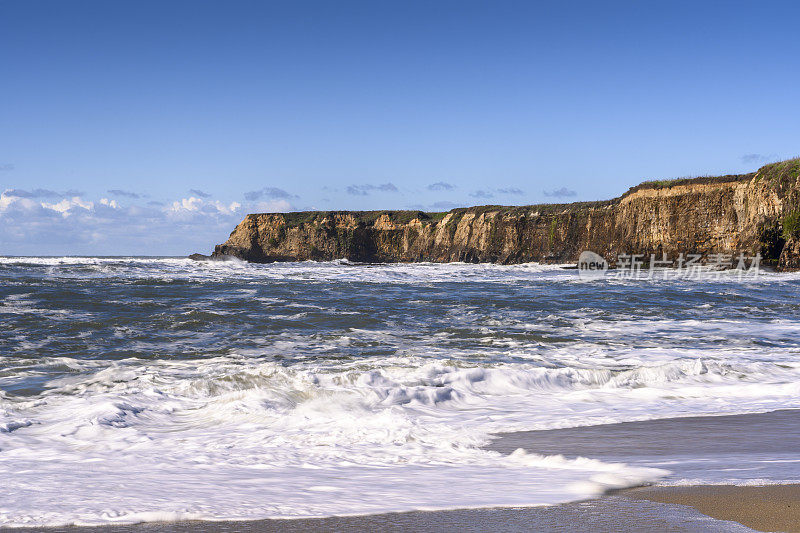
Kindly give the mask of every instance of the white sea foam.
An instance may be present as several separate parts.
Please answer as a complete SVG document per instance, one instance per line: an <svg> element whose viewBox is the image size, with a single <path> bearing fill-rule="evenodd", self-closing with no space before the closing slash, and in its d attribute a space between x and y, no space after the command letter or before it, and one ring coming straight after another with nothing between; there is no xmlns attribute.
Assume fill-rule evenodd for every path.
<svg viewBox="0 0 800 533"><path fill-rule="evenodd" d="M195 261L185 258L130 257L0 257L0 266L13 267L47 267L47 271L53 278L81 278L104 277L114 274L128 278L155 279L160 274L163 280L192 279L220 280L234 274L242 279L263 280L287 279L325 282L330 281L363 281L387 284L414 284L454 282L511 283L526 280L545 280L582 285L602 283L614 286L625 286L645 282L657 284L670 284L673 280L649 279L645 272L633 279L620 279L582 280L574 270L564 269L575 264L545 264L531 263L511 265L458 263L406 263L367 265L352 263L344 259L324 262L255 264L233 259L222 261ZM800 278L800 273L778 274L762 270L758 277L745 276L741 280L735 271L707 273L699 272L696 277L706 282L722 284L738 280L742 285L774 282L778 279L787 280Z"/></svg>
<svg viewBox="0 0 800 533"><path fill-rule="evenodd" d="M32 400L2 398L3 425L0 434L0 465L5 471L0 523L11 526L73 523L94 524L181 516L210 519L320 516L419 509L548 504L596 495L604 490L657 480L664 472L655 469L519 452L506 457L480 449L490 432L571 426L711 412L762 410L800 404L800 368L761 363L726 363L689 360L619 372L606 369L548 368L525 364L453 365L412 358L386 358L347 364L312 363L289 367L237 357L219 357L200 362L126 360L116 363L59 361L83 371L52 383L50 391Z"/></svg>
<svg viewBox="0 0 800 533"><path fill-rule="evenodd" d="M447 325L430 336L404 331L387 319L379 326L345 322L342 329L317 335L287 330L278 338L251 336L252 347L194 359L169 357L170 344L126 344L151 354L157 345L165 356L116 360L66 355L16 358L0 352L0 386L46 380L35 394L0 394L0 526L125 523L155 520L330 516L407 510L550 504L594 496L605 490L656 481L667 471L646 466L516 452L507 457L482 448L496 432L569 427L690 415L754 412L800 406L800 365L792 343L798 324L793 317L755 321L752 317L716 316L712 320L688 314L665 317L621 311L607 320L608 310L585 304L536 315L514 309L488 314L467 297L445 308ZM43 268L46 280L109 278L122 285L140 280L182 280L200 284L237 281L224 297L245 300L275 311L263 316L264 328L274 319L300 323L313 314L341 319L362 312L282 298L256 290L268 282L300 282L307 291L328 283L426 286L439 283L454 288L519 283L555 284L576 283L577 273L546 265L396 265L357 267L341 264L253 265L237 262L197 263L181 259L0 258L0 264L12 269ZM55 320L62 315L27 290L4 298L0 312ZM213 292L176 311L172 328L193 320L230 319L235 313L216 304ZM399 346L389 354L339 358L314 357L360 346ZM135 322L107 327L115 339L142 335ZM432 296L415 292L403 304L424 310ZM14 349L44 350L46 339L14 341ZM674 292L690 284L652 281ZM770 275L775 284L793 283L794 277ZM721 289L746 292L749 280ZM193 336L213 344L211 333L192 332ZM547 335L570 342L542 341Z"/></svg>

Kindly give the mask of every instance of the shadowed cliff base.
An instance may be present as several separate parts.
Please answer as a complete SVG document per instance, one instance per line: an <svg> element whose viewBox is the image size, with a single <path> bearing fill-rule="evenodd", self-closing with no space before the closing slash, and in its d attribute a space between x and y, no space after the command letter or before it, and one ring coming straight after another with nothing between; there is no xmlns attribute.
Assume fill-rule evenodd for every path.
<svg viewBox="0 0 800 533"><path fill-rule="evenodd" d="M612 200L563 204L545 204L513 207L492 205L453 209L448 212L394 211L333 211L249 214L234 230L224 244L217 245L211 258L234 257L253 262L349 259L356 262L490 262L506 264L533 262L556 263L576 262L582 250L592 250L613 264L619 254L762 254L763 263L784 270L800 269L800 158L762 166L758 171L747 174L644 182Z"/></svg>

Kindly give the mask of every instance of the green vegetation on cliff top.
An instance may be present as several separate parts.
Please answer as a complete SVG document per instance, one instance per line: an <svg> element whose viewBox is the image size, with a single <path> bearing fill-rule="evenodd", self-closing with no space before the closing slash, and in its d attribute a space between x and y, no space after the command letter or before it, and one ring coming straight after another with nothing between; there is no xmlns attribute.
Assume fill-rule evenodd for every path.
<svg viewBox="0 0 800 533"><path fill-rule="evenodd" d="M784 216L781 220L784 240L788 240L800 238L800 210L795 210Z"/></svg>
<svg viewBox="0 0 800 533"><path fill-rule="evenodd" d="M387 215L395 224L406 224L415 219L435 224L451 212L458 219L468 213L476 215L503 210L504 215L511 216L529 214L533 212L543 215L587 209L594 209L612 206L627 196L640 190L661 189L684 185L724 183L756 179L770 180L781 185L794 183L800 176L800 157L762 166L757 172L733 175L692 177L672 179L650 180L631 188L618 198L602 201L578 202L566 204L541 204L518 206L489 205L455 208L448 212L426 212L415 210L338 211L310 211L282 213L287 225L294 226L320 221L329 216L345 215L354 217L359 224L372 225L380 216ZM783 222L784 233L800 238L800 211L786 216Z"/></svg>
<svg viewBox="0 0 800 533"><path fill-rule="evenodd" d="M743 181L752 179L757 173L749 173L747 174L741 174L718 176L704 176L690 177L671 179L649 180L642 183L629 189L622 197L626 196L637 191L651 189L662 189L685 185L699 185Z"/></svg>
<svg viewBox="0 0 800 533"><path fill-rule="evenodd" d="M785 183L789 184L796 180L800 177L800 157L791 159L766 165L760 168L756 173L758 178Z"/></svg>

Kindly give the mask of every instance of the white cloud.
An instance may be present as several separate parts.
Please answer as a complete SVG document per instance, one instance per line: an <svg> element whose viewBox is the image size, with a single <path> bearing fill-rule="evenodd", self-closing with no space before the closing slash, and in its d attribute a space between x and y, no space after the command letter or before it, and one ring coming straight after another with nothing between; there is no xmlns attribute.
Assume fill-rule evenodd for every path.
<svg viewBox="0 0 800 533"><path fill-rule="evenodd" d="M76 208L83 209L87 211L92 211L94 208L94 203L89 201L85 201L76 196L71 198L65 198L56 203L52 203L41 202L41 207L59 212L65 217L69 216L72 210Z"/></svg>
<svg viewBox="0 0 800 533"><path fill-rule="evenodd" d="M30 209L39 205L36 201L29 198L15 195L13 190L5 190L0 196L0 216L4 212L14 208L19 209Z"/></svg>
<svg viewBox="0 0 800 533"><path fill-rule="evenodd" d="M107 198L101 198L100 203L103 205L110 207L114 209L119 209L120 207L116 200L110 200Z"/></svg>
<svg viewBox="0 0 800 533"><path fill-rule="evenodd" d="M293 207L288 201L284 200L273 200L275 201L259 202L252 205L251 211L263 213L278 213L291 211Z"/></svg>
<svg viewBox="0 0 800 533"><path fill-rule="evenodd" d="M64 217L70 216L78 210L89 211L93 211L95 206L93 202L85 200L79 196L63 197L59 201L51 203L47 202L39 202L33 199L28 195L18 195L16 190L5 190L0 196L0 217L5 213L14 211L31 212L39 210L49 211L51 214L56 213ZM104 199L100 201L104 203L108 201Z"/></svg>
<svg viewBox="0 0 800 533"><path fill-rule="evenodd" d="M0 195L0 214L5 211L14 203L20 199L13 196L7 195L7 191Z"/></svg>
<svg viewBox="0 0 800 533"><path fill-rule="evenodd" d="M179 201L174 201L172 207L168 208L168 211L170 211L178 213L182 211L198 211L203 204L204 203L202 199L195 197L191 197L189 198L185 198Z"/></svg>
<svg viewBox="0 0 800 533"><path fill-rule="evenodd" d="M244 214L254 212L283 212L292 210L294 206L286 199L276 199L259 202L225 202L192 196L163 203L147 202L141 204L121 205L117 200L104 197L95 200L68 192L45 198L9 189L0 194L0 255L52 255L69 254L102 255L184 255L194 252L210 252L214 245L225 241L231 231L241 220ZM137 202L133 197L124 201Z"/></svg>
<svg viewBox="0 0 800 533"><path fill-rule="evenodd" d="M210 201L193 196L188 198L184 198L178 201L175 201L165 210L169 213L173 213L180 214L184 213L201 212L208 214L221 214L228 215L236 213L241 207L241 204L235 201L228 204L215 200Z"/></svg>
<svg viewBox="0 0 800 533"><path fill-rule="evenodd" d="M234 201L229 204L227 208L227 212L231 214L236 212L241 208L241 204L237 202ZM223 206L222 208L220 204L219 201L217 206L221 211L225 212Z"/></svg>

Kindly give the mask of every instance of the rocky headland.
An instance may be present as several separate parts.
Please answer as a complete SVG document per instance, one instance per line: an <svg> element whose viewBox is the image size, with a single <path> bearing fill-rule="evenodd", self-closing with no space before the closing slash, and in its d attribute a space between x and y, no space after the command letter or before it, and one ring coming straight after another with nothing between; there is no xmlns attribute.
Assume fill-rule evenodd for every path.
<svg viewBox="0 0 800 533"><path fill-rule="evenodd" d="M257 262L349 259L356 262L492 262L508 264L530 262L564 263L576 261L583 250L593 250L613 264L619 254L677 254L682 253L761 254L764 263L782 270L800 269L800 158L767 165L750 174L646 182L632 188L619 197L606 201L520 206L482 206L454 209L448 212L394 211L340 211L248 214L224 243L216 246L211 258L220 259L231 257Z"/></svg>

